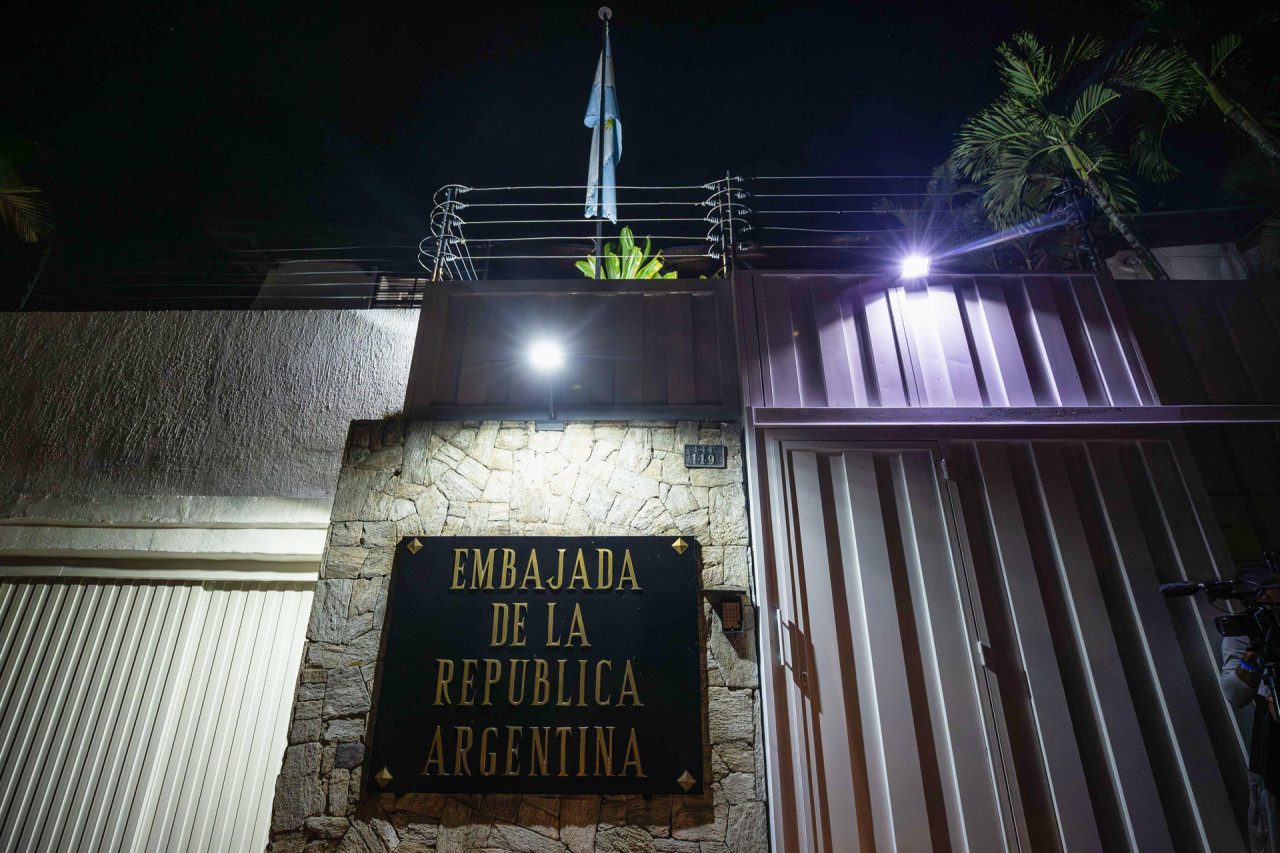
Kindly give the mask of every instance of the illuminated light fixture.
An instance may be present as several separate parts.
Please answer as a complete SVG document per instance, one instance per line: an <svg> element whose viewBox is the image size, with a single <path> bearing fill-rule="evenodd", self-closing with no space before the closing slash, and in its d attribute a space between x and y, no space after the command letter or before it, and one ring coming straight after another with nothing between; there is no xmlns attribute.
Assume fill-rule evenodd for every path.
<svg viewBox="0 0 1280 853"><path fill-rule="evenodd" d="M540 372L549 373L557 370L564 365L564 353L559 344L553 341L542 339L532 343L528 350L528 357L531 365Z"/></svg>
<svg viewBox="0 0 1280 853"><path fill-rule="evenodd" d="M909 255L902 260L901 267L901 277L906 278L917 278L926 276L929 272L931 261L930 256L914 255Z"/></svg>

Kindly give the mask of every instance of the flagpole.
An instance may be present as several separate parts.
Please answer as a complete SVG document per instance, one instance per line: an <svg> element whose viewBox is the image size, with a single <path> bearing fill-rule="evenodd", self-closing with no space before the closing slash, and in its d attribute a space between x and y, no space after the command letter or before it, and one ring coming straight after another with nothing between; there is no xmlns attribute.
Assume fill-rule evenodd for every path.
<svg viewBox="0 0 1280 853"><path fill-rule="evenodd" d="M603 224L604 141L606 128L605 105L605 92L607 81L608 58L607 54L609 21L613 12L607 7L601 7L597 13L603 23L603 40L601 58L601 84L599 100L598 140L597 153L597 222L595 248L595 277L598 281L602 276Z"/></svg>

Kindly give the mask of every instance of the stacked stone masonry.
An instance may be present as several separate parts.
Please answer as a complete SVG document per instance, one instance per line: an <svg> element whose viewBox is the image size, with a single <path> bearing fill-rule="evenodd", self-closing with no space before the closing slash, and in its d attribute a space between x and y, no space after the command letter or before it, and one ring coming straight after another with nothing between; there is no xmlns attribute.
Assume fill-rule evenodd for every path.
<svg viewBox="0 0 1280 853"><path fill-rule="evenodd" d="M269 848L274 853L337 853L515 851L522 853L764 853L768 848L755 630L726 636L709 606L704 605L707 725L704 733L711 784L704 796L588 797L514 795L362 794L362 764L394 545L404 535L684 535L701 543L703 588L752 588L740 438L736 428L681 422L567 424L563 432L537 430L529 422L386 422L354 423L349 437L308 630L285 757L277 782ZM686 469L682 460L686 443L725 444L728 465L723 469Z"/></svg>

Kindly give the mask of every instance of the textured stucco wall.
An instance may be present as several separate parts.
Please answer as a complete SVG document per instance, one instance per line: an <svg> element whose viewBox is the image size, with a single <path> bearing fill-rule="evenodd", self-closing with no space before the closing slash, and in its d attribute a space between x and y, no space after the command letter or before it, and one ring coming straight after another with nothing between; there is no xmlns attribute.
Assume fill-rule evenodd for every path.
<svg viewBox="0 0 1280 853"><path fill-rule="evenodd" d="M333 495L348 427L352 419L385 417L401 410L419 312L407 310L281 311L112 312L0 314L0 491L0 495L206 495L328 498Z"/></svg>
<svg viewBox="0 0 1280 853"><path fill-rule="evenodd" d="M391 794L361 796L365 741L395 543L404 535L679 535L695 537L702 547L702 588L750 589L749 552L740 438L736 429L681 423L569 424L563 432L535 431L531 423L443 423L386 421L353 425L313 605L272 821L272 853L403 853L491 851L534 853L765 853L767 846L764 772L755 630L726 636L705 604L702 627L705 649L709 787L703 796L605 797ZM726 444L727 469L685 469L681 446L694 442Z"/></svg>

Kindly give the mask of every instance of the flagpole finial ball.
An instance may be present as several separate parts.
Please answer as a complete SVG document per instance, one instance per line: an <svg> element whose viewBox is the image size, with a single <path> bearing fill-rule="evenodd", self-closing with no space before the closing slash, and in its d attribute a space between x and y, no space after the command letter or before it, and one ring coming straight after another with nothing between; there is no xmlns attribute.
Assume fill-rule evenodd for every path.
<svg viewBox="0 0 1280 853"><path fill-rule="evenodd" d="M607 21L611 19L612 15L612 10L608 7L601 7L598 11L598 15L602 20Z"/></svg>

